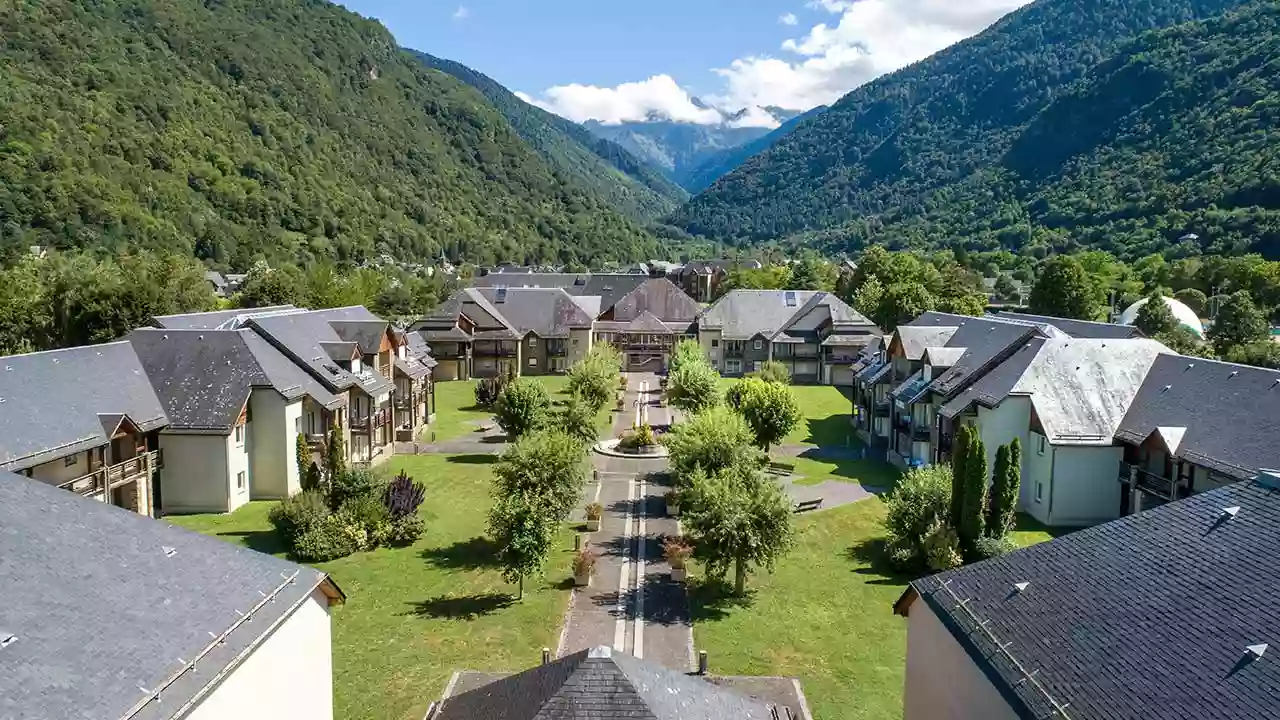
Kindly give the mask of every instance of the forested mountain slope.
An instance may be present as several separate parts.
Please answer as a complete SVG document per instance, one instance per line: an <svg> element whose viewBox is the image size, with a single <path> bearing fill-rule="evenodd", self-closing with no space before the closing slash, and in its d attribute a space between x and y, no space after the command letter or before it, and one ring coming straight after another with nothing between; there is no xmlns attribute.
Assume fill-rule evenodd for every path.
<svg viewBox="0 0 1280 720"><path fill-rule="evenodd" d="M720 151L700 162L692 171L688 172L683 185L691 192L699 193L752 157L768 149L792 131L801 121L815 116L826 109L826 106L819 106L785 121L777 128L768 134L737 146Z"/></svg>
<svg viewBox="0 0 1280 720"><path fill-rule="evenodd" d="M1126 42L1146 31L1213 16L1244 4L1239 0L1041 0L1003 18L986 31L907 68L860 87L701 194L672 216L676 225L720 239L758 240L792 235L809 230L837 228L815 239L834 246L870 240L906 244L951 242L938 234L951 231L947 218L988 212L993 204L1004 212L992 224L1021 225L1026 242L1027 217L1009 216L1018 203L1016 183L995 170L1023 131L1058 97ZM965 190L977 174L992 171L1001 182Z"/></svg>
<svg viewBox="0 0 1280 720"><path fill-rule="evenodd" d="M401 51L384 27L322 0L99 0L10 0L0 14L0 240L7 251L33 244L111 248L126 245L187 251L225 266L244 269L256 256L289 262L318 256L352 259L387 250L403 258L460 257L474 262L652 256L656 243L650 235L547 167L480 94Z"/></svg>
<svg viewBox="0 0 1280 720"><path fill-rule="evenodd" d="M688 193L658 171L613 142L596 136L578 124L525 102L495 80L462 64L416 51L410 51L427 65L446 73L475 88L509 121L513 128L551 167L572 178L620 211L637 220L649 220L667 214L688 198Z"/></svg>

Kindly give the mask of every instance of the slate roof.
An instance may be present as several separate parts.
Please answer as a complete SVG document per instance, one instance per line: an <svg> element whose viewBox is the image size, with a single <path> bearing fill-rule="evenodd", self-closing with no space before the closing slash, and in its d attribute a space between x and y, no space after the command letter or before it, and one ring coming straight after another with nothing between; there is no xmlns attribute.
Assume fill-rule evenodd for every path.
<svg viewBox="0 0 1280 720"><path fill-rule="evenodd" d="M992 318L1009 321L1053 326L1074 338L1114 339L1137 338L1144 337L1143 333L1133 326L1060 318L1049 316L1004 311L988 316Z"/></svg>
<svg viewBox="0 0 1280 720"><path fill-rule="evenodd" d="M430 720L675 720L772 720L770 706L716 686L698 677L675 671L616 652L606 646L582 651L443 700Z"/></svg>
<svg viewBox="0 0 1280 720"><path fill-rule="evenodd" d="M612 320L626 322L635 320L647 312L651 314L666 324L672 326L693 324L702 310L701 306L687 295L683 290L665 278L644 278L642 282L632 291L619 299L610 307L606 308L605 313L612 309Z"/></svg>
<svg viewBox="0 0 1280 720"><path fill-rule="evenodd" d="M17 638L0 651L0 717L22 720L167 719L212 684L248 650L319 587L334 603L342 601L342 593L323 573L192 532L20 476L0 473L0 586L6 588L2 631ZM207 649L194 672L184 672L185 665ZM241 622L241 614L252 613L250 622ZM157 690L160 701L147 700Z"/></svg>
<svg viewBox="0 0 1280 720"><path fill-rule="evenodd" d="M985 561L913 582L895 608L906 615L923 603L929 607L1022 718L1050 718L1047 700L1008 660L1009 655L1036 672L1035 679L1057 702L1067 704L1071 720L1118 720L1122 718L1181 718L1203 720L1258 720L1280 716L1280 635L1280 494L1271 478L1230 485ZM960 600L1008 651L1002 653L959 605ZM1262 658L1253 660L1245 648L1264 642L1271 646ZM1239 507L1238 514L1228 520L1224 508ZM1026 589L1015 593L1014 583L1028 582Z"/></svg>
<svg viewBox="0 0 1280 720"><path fill-rule="evenodd" d="M784 331L814 332L829 321L834 326L849 331L861 328L867 332L878 335L880 331L874 324L831 293L811 291L757 290L731 290L704 311L699 320L699 328L710 330L719 330L725 339L750 339L759 334L771 340ZM826 308L825 312L811 312L818 307ZM866 335L856 336L858 342L865 341ZM795 301L788 305L788 296Z"/></svg>
<svg viewBox="0 0 1280 720"><path fill-rule="evenodd" d="M350 321L355 322L366 321L387 322L384 318L377 315L364 306L358 305L335 308L331 308L309 311L330 321Z"/></svg>
<svg viewBox="0 0 1280 720"><path fill-rule="evenodd" d="M356 343L363 355L377 354L381 346L382 340L390 325L386 320L376 319L374 320L332 320L330 324L337 335L344 340Z"/></svg>
<svg viewBox="0 0 1280 720"><path fill-rule="evenodd" d="M293 304L247 309L234 309L218 311L157 316L152 317L152 323L158 327L174 329L217 329L225 325L227 329L233 329L237 319L263 315L277 314L282 312L299 311Z"/></svg>
<svg viewBox="0 0 1280 720"><path fill-rule="evenodd" d="M207 270L204 274L206 280L212 284L216 290L220 292L225 291L227 284L226 278L219 272L211 270Z"/></svg>
<svg viewBox="0 0 1280 720"><path fill-rule="evenodd" d="M967 349L950 368L934 379L930 390L946 398L951 398L1012 354L1019 347L1033 337L1059 335L1064 334L1052 328L1004 322L984 318L953 316L957 328L944 345L946 347L959 347Z"/></svg>
<svg viewBox="0 0 1280 720"><path fill-rule="evenodd" d="M589 314L562 288L479 288L475 290L492 303L497 311L521 334L532 332L543 338L567 338L571 328L590 329L595 316Z"/></svg>
<svg viewBox="0 0 1280 720"><path fill-rule="evenodd" d="M954 326L918 326L902 325L897 329L895 336L901 343L905 357L913 361L921 360L927 348L945 346L958 328Z"/></svg>
<svg viewBox="0 0 1280 720"><path fill-rule="evenodd" d="M4 357L0 359L0 470L20 470L109 443L100 415L127 416L145 433L169 424L162 402L155 393L133 348L127 341L110 343Z"/></svg>
<svg viewBox="0 0 1280 720"><path fill-rule="evenodd" d="M337 366L325 344L345 342L321 312L298 312L251 318L247 324L279 350L304 368L331 392L339 392L358 386L367 393L375 396L391 389L394 385L380 374L369 371L356 375Z"/></svg>
<svg viewBox="0 0 1280 720"><path fill-rule="evenodd" d="M1185 428L1174 456L1236 478L1252 477L1259 469L1280 467L1280 371L1170 354L1161 354L1154 362L1116 433L1118 439L1134 444L1141 443L1160 427Z"/></svg>
<svg viewBox="0 0 1280 720"><path fill-rule="evenodd" d="M647 275L626 273L534 273L515 276L500 274L493 274L473 279L474 287L523 287L562 288L571 295L601 298L596 315L610 308L620 299L634 290L647 279Z"/></svg>
<svg viewBox="0 0 1280 720"><path fill-rule="evenodd" d="M289 402L310 395L319 404L330 407L342 404L336 397L257 334L249 330L178 330L145 328L133 331L126 338L133 346L157 395L164 404L172 430L230 430L235 424L253 388L272 388Z"/></svg>

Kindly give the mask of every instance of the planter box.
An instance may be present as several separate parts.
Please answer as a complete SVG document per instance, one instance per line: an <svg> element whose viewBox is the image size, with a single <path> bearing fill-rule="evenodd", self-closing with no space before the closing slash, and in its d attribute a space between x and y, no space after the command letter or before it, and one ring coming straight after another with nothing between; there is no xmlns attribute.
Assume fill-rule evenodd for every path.
<svg viewBox="0 0 1280 720"><path fill-rule="evenodd" d="M594 519L596 520L586 519L587 529L588 532L596 532L600 530L601 523L601 519Z"/></svg>
<svg viewBox="0 0 1280 720"><path fill-rule="evenodd" d="M686 580L687 576L687 571L684 567L678 568L673 567L671 570L671 577L673 581L682 582Z"/></svg>
<svg viewBox="0 0 1280 720"><path fill-rule="evenodd" d="M678 503L666 503L666 512L667 516L672 517L679 517L679 507Z"/></svg>
<svg viewBox="0 0 1280 720"><path fill-rule="evenodd" d="M590 587L592 576L590 573L585 575L574 575L574 583L576 587Z"/></svg>

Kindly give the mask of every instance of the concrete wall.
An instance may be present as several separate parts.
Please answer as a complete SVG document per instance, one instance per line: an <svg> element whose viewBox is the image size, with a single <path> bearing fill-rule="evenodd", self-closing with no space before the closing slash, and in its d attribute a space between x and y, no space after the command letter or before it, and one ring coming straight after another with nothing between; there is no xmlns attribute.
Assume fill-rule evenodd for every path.
<svg viewBox="0 0 1280 720"><path fill-rule="evenodd" d="M63 457L31 468L31 477L53 485L59 485L90 473L88 461L89 453L84 451L73 454L73 464L67 465Z"/></svg>
<svg viewBox="0 0 1280 720"><path fill-rule="evenodd" d="M164 455L165 467L160 471L161 513L185 513L230 512L249 500L248 492L238 492L234 485L234 475L229 472L229 463L234 451L243 457L244 450L235 448L231 435L160 433L159 444Z"/></svg>
<svg viewBox="0 0 1280 720"><path fill-rule="evenodd" d="M1018 715L923 600L918 598L909 608L908 627L904 720L1016 720Z"/></svg>
<svg viewBox="0 0 1280 720"><path fill-rule="evenodd" d="M586 357L592 346L593 338L593 333L591 328L584 328L582 329L572 329L569 331L568 350L568 363L570 367Z"/></svg>
<svg viewBox="0 0 1280 720"><path fill-rule="evenodd" d="M1116 446L1051 446L1053 458L1053 473L1048 525L1091 525L1119 518L1122 487L1119 481L1119 464L1123 456L1123 448Z"/></svg>
<svg viewBox="0 0 1280 720"><path fill-rule="evenodd" d="M1028 441L1024 444L1023 453L1024 457L1021 496L1026 502L1021 509L1030 514L1040 523L1050 524L1050 508L1054 469L1054 446L1045 441L1043 454L1040 451L1042 435L1034 432L1028 432Z"/></svg>
<svg viewBox="0 0 1280 720"><path fill-rule="evenodd" d="M326 597L317 591L281 623L235 668L211 689L197 705L181 717L185 720L276 720L280 718L306 718L310 720L333 720L332 695L331 629Z"/></svg>
<svg viewBox="0 0 1280 720"><path fill-rule="evenodd" d="M720 341L722 333L718 330L703 330L699 329L697 339L704 352L714 368L721 371L723 368L723 343ZM711 345L715 341L715 348Z"/></svg>
<svg viewBox="0 0 1280 720"><path fill-rule="evenodd" d="M302 400L288 402L274 390L260 389L253 392L250 399L250 407L253 419L251 423L251 456L252 478L250 493L252 499L281 499L297 493L301 490L296 458L296 429L302 413Z"/></svg>

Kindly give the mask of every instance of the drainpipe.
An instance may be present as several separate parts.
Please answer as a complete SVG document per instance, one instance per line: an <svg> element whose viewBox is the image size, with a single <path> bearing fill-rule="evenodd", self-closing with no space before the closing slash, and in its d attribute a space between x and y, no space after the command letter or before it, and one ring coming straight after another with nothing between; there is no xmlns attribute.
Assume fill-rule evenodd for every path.
<svg viewBox="0 0 1280 720"><path fill-rule="evenodd" d="M1056 446L1051 443L1049 443L1051 460L1050 467L1048 508L1046 525L1052 525L1053 521L1053 509L1055 490L1054 479L1056 475Z"/></svg>
<svg viewBox="0 0 1280 720"><path fill-rule="evenodd" d="M1129 514L1134 514L1141 511L1142 499L1142 495L1138 488L1138 477L1139 469L1136 463L1129 466L1129 476L1128 487L1130 495Z"/></svg>

